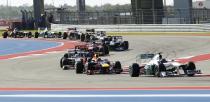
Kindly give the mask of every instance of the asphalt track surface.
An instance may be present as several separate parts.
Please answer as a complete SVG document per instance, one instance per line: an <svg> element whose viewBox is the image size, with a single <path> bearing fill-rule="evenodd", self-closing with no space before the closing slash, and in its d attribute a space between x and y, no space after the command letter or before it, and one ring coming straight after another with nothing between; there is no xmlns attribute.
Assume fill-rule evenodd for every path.
<svg viewBox="0 0 210 102"><path fill-rule="evenodd" d="M210 91L208 90L120 90L122 91L116 90L101 90L103 91L91 90L93 91L88 90L72 91L73 90L59 91L54 91L50 90L52 91L1 91L0 94L0 100L3 102L208 102L210 98Z"/></svg>
<svg viewBox="0 0 210 102"><path fill-rule="evenodd" d="M59 68L59 61L61 57L66 52L46 54L44 55L28 57L16 59L2 60L0 62L0 87L3 88L103 88L128 88L151 87L201 87L210 85L210 79L208 76L196 77L179 77L159 78L144 76L135 78L131 78L128 74L114 75L94 75L90 76L86 75L77 75L74 70L64 71ZM128 40L130 43L130 50L123 52L111 52L110 56L104 57L114 61L120 60L124 67L132 64L132 63L136 62L136 55L144 53L150 53L163 52L164 56L168 58L179 58L205 54L209 54L210 48L210 37L206 36L125 36L125 40ZM209 60L196 62L197 67L202 70L202 72L206 74L210 74L209 65Z"/></svg>

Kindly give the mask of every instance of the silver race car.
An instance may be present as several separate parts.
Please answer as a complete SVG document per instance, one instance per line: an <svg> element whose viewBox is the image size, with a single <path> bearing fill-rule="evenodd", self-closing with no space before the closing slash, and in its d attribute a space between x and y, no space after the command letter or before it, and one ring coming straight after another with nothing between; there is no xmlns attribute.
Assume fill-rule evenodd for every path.
<svg viewBox="0 0 210 102"><path fill-rule="evenodd" d="M189 62L184 64L179 62L175 60L167 60L163 58L162 57L161 53L157 53L159 54L142 54L137 57L137 58L140 62L144 62L142 61L143 59L145 63L137 64L139 63L133 63L129 68L129 72L131 77L139 77L141 75L152 75L158 77L176 76L194 76L196 74L201 74L201 72L200 70L196 70L196 66L194 62Z"/></svg>

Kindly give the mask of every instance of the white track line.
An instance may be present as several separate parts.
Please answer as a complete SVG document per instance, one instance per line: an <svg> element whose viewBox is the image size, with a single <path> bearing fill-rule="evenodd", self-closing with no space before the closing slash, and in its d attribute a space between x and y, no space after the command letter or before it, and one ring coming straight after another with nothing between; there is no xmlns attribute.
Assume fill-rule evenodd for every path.
<svg viewBox="0 0 210 102"><path fill-rule="evenodd" d="M196 56L186 56L188 57L183 57L177 59L189 59L194 57Z"/></svg>
<svg viewBox="0 0 210 102"><path fill-rule="evenodd" d="M63 52L61 51L53 51L51 52L46 52L42 54L31 54L24 56L16 56L18 57L8 58L11 59L18 59L32 57L37 56L41 56L49 54L55 54Z"/></svg>
<svg viewBox="0 0 210 102"><path fill-rule="evenodd" d="M143 97L147 98L154 97L201 97L210 98L210 94L139 94L123 95L97 95L99 94L86 95L66 94L22 94L18 95L0 95L0 98L133 98L131 97L139 98Z"/></svg>
<svg viewBox="0 0 210 102"><path fill-rule="evenodd" d="M20 59L29 57L31 56L17 56L19 57L8 58L11 59Z"/></svg>
<svg viewBox="0 0 210 102"><path fill-rule="evenodd" d="M31 55L27 55L28 57L37 56L41 56L45 54L32 54Z"/></svg>
<svg viewBox="0 0 210 102"><path fill-rule="evenodd" d="M62 51L53 51L49 52L45 52L48 54L53 54L61 52Z"/></svg>

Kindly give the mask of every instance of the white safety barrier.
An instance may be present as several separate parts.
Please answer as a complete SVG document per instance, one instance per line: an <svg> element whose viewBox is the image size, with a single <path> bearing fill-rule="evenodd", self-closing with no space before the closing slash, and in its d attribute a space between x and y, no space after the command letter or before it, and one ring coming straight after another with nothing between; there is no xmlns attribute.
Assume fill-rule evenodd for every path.
<svg viewBox="0 0 210 102"><path fill-rule="evenodd" d="M68 27L69 28L74 28L75 26L78 30L85 31L87 29L96 29L96 31L100 31L115 32L210 32L210 24L130 24L112 25L78 25L60 24L52 24L52 30L59 31L66 31Z"/></svg>

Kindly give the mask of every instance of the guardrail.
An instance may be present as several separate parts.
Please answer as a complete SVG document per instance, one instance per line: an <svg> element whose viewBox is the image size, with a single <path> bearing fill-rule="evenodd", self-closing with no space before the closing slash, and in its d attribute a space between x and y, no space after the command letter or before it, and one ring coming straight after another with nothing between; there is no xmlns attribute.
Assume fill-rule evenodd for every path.
<svg viewBox="0 0 210 102"><path fill-rule="evenodd" d="M78 25L60 24L52 24L52 30L59 31L66 31L68 27L69 28L74 28L75 26L78 30L85 31L87 29L93 28L97 30L95 31L99 31L116 32L210 32L210 24L141 24L132 24L126 25L128 24L122 25L124 24L118 25Z"/></svg>

